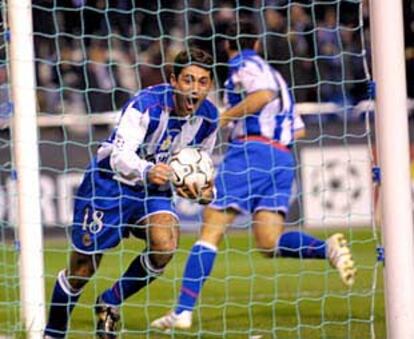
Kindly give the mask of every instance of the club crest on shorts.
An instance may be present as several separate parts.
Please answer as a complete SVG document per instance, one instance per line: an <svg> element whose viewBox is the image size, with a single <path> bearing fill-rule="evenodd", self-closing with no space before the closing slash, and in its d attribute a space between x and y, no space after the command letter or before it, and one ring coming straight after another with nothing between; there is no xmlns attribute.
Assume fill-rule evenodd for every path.
<svg viewBox="0 0 414 339"><path fill-rule="evenodd" d="M82 237L82 242L84 246L89 247L91 244L92 246L92 241L91 237L89 233L85 233Z"/></svg>

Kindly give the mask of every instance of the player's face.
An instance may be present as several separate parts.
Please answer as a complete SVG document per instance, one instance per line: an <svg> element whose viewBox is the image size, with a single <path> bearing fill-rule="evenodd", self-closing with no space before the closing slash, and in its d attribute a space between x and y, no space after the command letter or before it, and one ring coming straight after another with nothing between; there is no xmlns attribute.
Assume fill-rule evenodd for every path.
<svg viewBox="0 0 414 339"><path fill-rule="evenodd" d="M175 97L178 114L182 116L190 115L198 109L207 96L212 86L212 80L210 75L210 71L195 65L190 65L190 66L183 68L177 79L173 74L171 78L171 83L175 90Z"/></svg>

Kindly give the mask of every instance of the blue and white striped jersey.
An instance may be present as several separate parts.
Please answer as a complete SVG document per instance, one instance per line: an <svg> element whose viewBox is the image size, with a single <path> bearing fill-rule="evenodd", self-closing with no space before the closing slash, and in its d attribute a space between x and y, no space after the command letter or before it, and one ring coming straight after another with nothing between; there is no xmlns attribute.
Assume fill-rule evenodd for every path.
<svg viewBox="0 0 414 339"><path fill-rule="evenodd" d="M131 99L127 103L123 109L119 123L107 141L102 144L98 150L97 159L99 166L113 170L116 174L115 178L127 184L134 185L143 181L145 172L157 162L166 162L170 154L190 145L198 146L210 153L212 152L216 139L218 112L217 108L206 99L192 116L181 117L175 114L175 106L172 86L167 84L160 84L140 91Z"/></svg>
<svg viewBox="0 0 414 339"><path fill-rule="evenodd" d="M246 116L234 122L234 127L232 131L231 138L236 139L243 136L262 136L276 141L285 145L290 145L294 139L294 124L295 118L293 98L283 77L275 70L253 50L246 49L229 60L229 76L225 83L226 92L225 101L229 107L233 107L243 100L249 94L261 90L273 90L277 95L274 100L265 105L261 111Z"/></svg>

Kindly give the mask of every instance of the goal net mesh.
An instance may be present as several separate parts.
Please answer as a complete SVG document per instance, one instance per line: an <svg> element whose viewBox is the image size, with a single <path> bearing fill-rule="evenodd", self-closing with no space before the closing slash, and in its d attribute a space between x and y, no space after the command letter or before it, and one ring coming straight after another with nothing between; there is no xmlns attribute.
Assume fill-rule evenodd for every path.
<svg viewBox="0 0 414 339"><path fill-rule="evenodd" d="M293 149L297 162L295 188L287 221L287 230L300 229L323 239L341 230L348 239L358 270L355 286L345 288L334 269L324 260L265 259L256 248L249 217L240 217L226 233L212 274L201 294L193 316L193 327L187 331L174 330L170 335L176 337L292 338L299 337L384 337L385 333L381 264L377 262L375 249L379 244L375 223L374 204L376 199L371 178L372 156L372 107L369 90L369 27L367 1L352 0L289 1L285 0L231 1L196 0L150 1L113 1L97 0L49 1L33 0L34 41L35 45L41 175L42 208L45 242L44 252L47 307L58 272L68 265L71 250L69 229L73 211L73 199L85 169L95 154L100 142L109 135L126 100L143 87L168 81L175 54L182 49L197 46L211 52L215 62L214 73L215 87L209 98L223 108L223 84L228 72L224 41L226 29L232 22L245 19L258 23L261 46L260 54L285 77L306 127L306 136L296 141ZM121 309L121 334L128 338L158 336L161 332L150 328L151 321L165 314L176 305L184 267L189 250L199 234L202 208L186 200L177 200L177 207L182 223L180 247L164 274L155 282L127 300ZM18 266L19 250L16 228L16 193L11 129L0 130L0 335L18 336L26 333L20 315ZM96 297L115 282L145 245L140 239L130 238L105 254L100 269L85 288L69 324L68 337L93 336L96 324L93 307ZM8 7L0 1L2 16L0 32L0 122L6 122L10 111L8 42L9 38L6 21ZM222 134L215 148L214 161L220 163L228 141Z"/></svg>

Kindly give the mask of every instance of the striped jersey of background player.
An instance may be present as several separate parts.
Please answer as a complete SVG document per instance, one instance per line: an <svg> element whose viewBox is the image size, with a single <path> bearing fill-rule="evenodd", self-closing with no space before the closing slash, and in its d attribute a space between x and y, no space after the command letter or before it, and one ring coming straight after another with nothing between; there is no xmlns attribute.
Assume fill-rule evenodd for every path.
<svg viewBox="0 0 414 339"><path fill-rule="evenodd" d="M199 147L211 153L215 143L217 129L218 109L206 98L212 86L212 56L198 49L190 49L179 53L175 59L175 65L169 84L160 84L140 91L126 103L117 127L107 141L103 143L85 173L77 194L72 229L72 251L69 267L59 273L53 292L48 321L44 337L57 338L66 337L69 317L81 294L84 286L99 266L103 254L106 250L114 247L138 227L145 232L140 233L147 242L147 248L133 260L121 278L110 288L98 296L95 307L98 318L96 335L105 338L116 338L116 324L120 318L119 307L124 300L146 286L160 275L172 257L178 242L178 218L174 207L170 182L172 170L166 162L170 154L189 145ZM176 191L181 196L194 199L198 198L205 203L212 201L213 187L211 182L206 188L181 188Z"/></svg>
<svg viewBox="0 0 414 339"><path fill-rule="evenodd" d="M227 226L231 224L239 213L252 215L252 225L257 247L267 258L282 257L329 259L330 263L338 269L342 281L349 286L353 284L356 271L345 237L339 233L333 235L325 241L299 231L284 232L284 220L288 211L294 173L296 165L289 147L294 143L295 126L301 125L295 117L294 103L291 92L282 76L257 54L259 43L256 26L249 21L240 21L233 24L227 33L226 49L229 60L229 73L225 86L228 108L220 117L220 126L233 125L228 149L218 170L216 181L217 194L215 199L205 210L202 230L199 239L194 245L187 260L177 305L173 311L151 323L153 327L164 329L177 328L185 329L191 327L193 310L202 287L210 274L216 257L217 250Z"/></svg>

